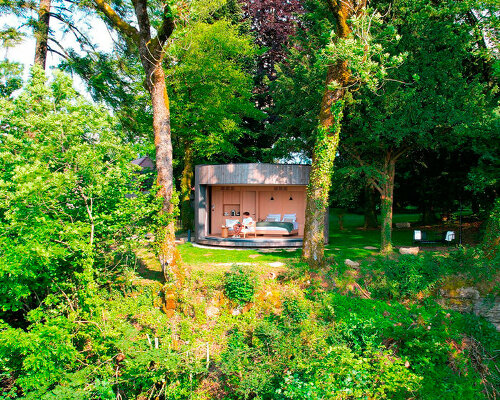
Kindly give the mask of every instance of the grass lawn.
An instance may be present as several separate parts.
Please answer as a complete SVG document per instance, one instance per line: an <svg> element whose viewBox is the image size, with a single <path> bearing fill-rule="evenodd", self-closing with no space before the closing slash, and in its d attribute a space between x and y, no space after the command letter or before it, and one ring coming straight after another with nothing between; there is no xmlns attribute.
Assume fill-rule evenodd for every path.
<svg viewBox="0 0 500 400"><path fill-rule="evenodd" d="M227 249L215 247L211 248L202 248L193 246L190 242L179 246L178 247L184 263L188 265L212 263L222 263L226 264L243 263L261 263L284 262L299 255L300 249L276 250L270 249L272 252L268 250L248 249Z"/></svg>
<svg viewBox="0 0 500 400"><path fill-rule="evenodd" d="M326 247L326 257L334 257L338 262L347 258L357 260L377 253L380 247L380 230L365 230L359 229L363 224L363 215L348 214L344 215L344 230L340 230L337 216L332 209L330 210L329 243ZM270 249L261 250L257 249L244 249L204 248L196 247L189 243L177 246L186 265L196 267L206 267L210 264L218 264L224 268L236 263L250 263L254 265L260 265L278 262L286 263L298 260L301 249L274 250ZM412 230L393 230L393 245L398 246L409 246L412 242ZM419 214L396 214L393 222L416 222L419 218ZM368 246L375 247L376 250L364 248Z"/></svg>

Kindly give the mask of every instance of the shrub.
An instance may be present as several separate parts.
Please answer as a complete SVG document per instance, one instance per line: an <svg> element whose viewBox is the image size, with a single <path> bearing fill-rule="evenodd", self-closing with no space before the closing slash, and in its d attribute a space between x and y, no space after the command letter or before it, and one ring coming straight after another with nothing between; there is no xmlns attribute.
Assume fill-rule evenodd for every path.
<svg viewBox="0 0 500 400"><path fill-rule="evenodd" d="M390 352L379 350L370 350L361 355L344 346L333 346L328 349L324 357L320 359L313 359L305 371L293 373L288 371L277 393L284 399L345 399L378 398L405 399L419 389L421 378L406 368L402 360L394 357Z"/></svg>
<svg viewBox="0 0 500 400"><path fill-rule="evenodd" d="M368 266L367 274L372 276L368 284L368 288L374 297L381 298L397 298L414 297L421 292L429 292L439 280L442 269L441 263L429 254L423 256L403 255L397 260L386 258L379 258L372 264Z"/></svg>
<svg viewBox="0 0 500 400"><path fill-rule="evenodd" d="M500 251L495 254L486 252L482 248L476 247L460 247L457 251L450 253L448 257L441 257L439 260L442 270L448 274L459 274L470 279L475 282L480 282L486 280L491 280L491 277L497 273L500 266Z"/></svg>
<svg viewBox="0 0 500 400"><path fill-rule="evenodd" d="M305 306L299 299L290 297L283 300L283 305L282 318L285 322L292 323L299 323L307 319L309 314Z"/></svg>
<svg viewBox="0 0 500 400"><path fill-rule="evenodd" d="M485 233L483 241L483 247L486 253L489 258L493 258L498 255L500 247L500 199L497 199L494 206L487 224Z"/></svg>
<svg viewBox="0 0 500 400"><path fill-rule="evenodd" d="M224 279L224 291L226 296L231 300L241 303L247 303L253 300L256 281L254 276L240 266L234 265L229 272L226 273Z"/></svg>

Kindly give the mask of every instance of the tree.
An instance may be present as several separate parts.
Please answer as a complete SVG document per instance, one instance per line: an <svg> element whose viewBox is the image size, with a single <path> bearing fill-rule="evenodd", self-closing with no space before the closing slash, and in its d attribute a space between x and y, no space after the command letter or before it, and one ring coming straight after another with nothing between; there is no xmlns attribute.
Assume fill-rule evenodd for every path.
<svg viewBox="0 0 500 400"><path fill-rule="evenodd" d="M0 119L3 131L0 141L0 226L2 231L10 234L0 236L0 302L2 306L0 318L4 318L2 312L21 313L20 321L24 320L27 312L40 307L49 295L53 296L52 301L65 295L71 297L75 307L86 307L86 297L94 288L95 272L99 269L103 277L112 263L104 263L106 253L110 254L110 246L116 249L125 243L124 238L133 234L133 226L150 212L144 197L126 198L126 193L135 193L138 182L133 175L134 168L130 162L133 152L120 138L114 118L102 107L90 104L76 94L68 77L59 72L51 84L47 83L43 70L36 66L26 87L16 99L0 97Z"/></svg>
<svg viewBox="0 0 500 400"><path fill-rule="evenodd" d="M61 43L59 37L50 26L52 20L57 20L63 25L62 34L70 32L81 47L86 49L92 46L86 36L73 20L77 9L74 2L70 0L39 0L39 2L32 0L2 0L0 3L0 13L8 14L16 17L17 27L10 26L2 33L10 32L22 37L26 34L26 27L30 28L36 41L34 59L34 63L45 69L48 52L56 53L64 59L68 58L69 54L67 50Z"/></svg>
<svg viewBox="0 0 500 400"><path fill-rule="evenodd" d="M328 195L331 184L331 176L338 145L344 108L350 89L363 84L370 90L376 90L385 77L387 69L399 65L403 57L398 54L392 56L384 51L382 43L394 40L394 31L384 24L379 14L365 11L366 2L328 2L330 11L335 19L335 34L330 44L325 48L323 57L328 62L325 90L320 108L319 124L315 132L315 143L313 148L310 181L307 192L306 217L302 258L311 265L316 266L323 264L324 254L324 226L328 204Z"/></svg>
<svg viewBox="0 0 500 400"><path fill-rule="evenodd" d="M45 69L46 65L47 56L48 50L48 43L50 27L50 14L51 0L40 0L38 12L38 20L35 26L34 34L36 41L34 64L38 65Z"/></svg>
<svg viewBox="0 0 500 400"><path fill-rule="evenodd" d="M11 94L22 86L22 73L23 69L21 64L17 63L13 63L6 60L0 62L0 96L9 97Z"/></svg>
<svg viewBox="0 0 500 400"><path fill-rule="evenodd" d="M302 258L311 266L317 266L323 264L324 254L324 227L328 204L328 195L331 183L332 168L337 149L344 105L344 99L351 74L347 60L340 59L328 66L324 92L322 100L312 157L310 180L307 190L306 213L302 254ZM352 1L339 3L329 0L328 5L336 23L335 30L337 41L345 40L352 31L347 21L353 17L358 16L364 9L366 2L359 3Z"/></svg>
<svg viewBox="0 0 500 400"><path fill-rule="evenodd" d="M152 112L150 104L150 96L143 79L139 78L143 75L143 70L138 56L133 45L129 47L125 41L117 41L112 53L92 52L82 55L70 50L70 57L58 66L66 71L79 75L86 84L88 91L94 100L108 104L119 119L127 139L131 143L138 143L139 151L154 156L154 145L148 145L155 140L152 131Z"/></svg>
<svg viewBox="0 0 500 400"><path fill-rule="evenodd" d="M381 233L381 251L386 254L392 250L392 218L396 165L404 157L409 158L409 162L418 162L418 154L426 149L431 150L445 146L451 149L464 145L473 138L479 136L486 138L493 133L493 111L491 95L481 75L469 66L477 63L484 53L475 51L477 47L477 39L463 18L475 3L440 2L437 6L433 1L423 0L419 2L401 2L394 8L390 17L395 22L402 39L397 45L388 47L387 51L395 54L404 52L408 54L407 61L400 68L389 71L388 80L383 88L383 96L377 96L362 88L354 97L355 103L346 119L341 139L343 153L358 163L359 170L379 192L381 197L382 228Z"/></svg>
<svg viewBox="0 0 500 400"><path fill-rule="evenodd" d="M252 64L256 52L250 36L240 33L237 26L222 19L212 23L198 22L193 25L187 34L183 35L169 51L168 56L173 60L166 72L169 77L168 89L171 94L172 114L172 133L178 158L183 161L180 186L181 204L181 219L185 229L192 229L192 210L190 199L195 162L227 162L237 158L241 150L236 145L242 137L251 134L244 124L244 118L263 119L251 100L253 84L251 77L245 69Z"/></svg>
<svg viewBox="0 0 500 400"><path fill-rule="evenodd" d="M181 258L175 247L174 194L174 184L172 160L172 149L169 100L165 84L165 75L162 64L165 54L166 45L175 28L175 17L173 8L168 4L163 5L160 20L156 28L156 36L152 37L152 25L150 20L147 0L137 0L133 2L133 12L137 20L138 29L121 16L105 0L94 0L93 5L105 16L107 20L122 37L136 47L145 73L145 83L151 98L153 117L154 140L156 152L157 183L159 188L158 195L163 199L162 214L165 218L163 226L157 233L157 240L159 247L159 258L165 277L169 281L175 278L175 271Z"/></svg>

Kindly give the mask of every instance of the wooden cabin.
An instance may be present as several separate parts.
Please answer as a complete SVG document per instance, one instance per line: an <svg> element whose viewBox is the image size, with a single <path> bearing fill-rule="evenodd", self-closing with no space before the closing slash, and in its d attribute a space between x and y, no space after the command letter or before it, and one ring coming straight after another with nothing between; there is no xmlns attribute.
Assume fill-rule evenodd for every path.
<svg viewBox="0 0 500 400"><path fill-rule="evenodd" d="M195 169L195 242L202 244L223 246L264 247L301 247L304 232L306 197L306 190L309 180L310 166L303 165L247 163L249 164L198 165ZM238 221L243 221L243 212L248 212L256 224L256 231L244 237L232 238L231 225ZM328 224L324 224L327 238L327 230Z"/></svg>

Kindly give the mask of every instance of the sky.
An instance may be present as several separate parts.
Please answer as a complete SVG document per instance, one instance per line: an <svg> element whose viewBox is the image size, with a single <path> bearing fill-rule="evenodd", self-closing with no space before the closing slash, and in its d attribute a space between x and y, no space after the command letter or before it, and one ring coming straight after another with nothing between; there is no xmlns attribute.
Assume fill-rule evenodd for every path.
<svg viewBox="0 0 500 400"><path fill-rule="evenodd" d="M6 58L10 61L22 63L25 66L24 75L25 80L29 74L29 69L33 64L35 49L35 40L30 31L26 31L26 37L21 44L13 48L8 49L0 48L0 58ZM98 50L108 52L112 51L113 45L113 38L106 26L100 19L85 17L85 20L90 28L87 35L96 46ZM62 28L62 24L58 21L52 18L50 22L51 27L59 38L61 43L64 47L78 49L78 46L72 34L67 34L61 37ZM16 17L4 15L0 17L0 27L3 29L7 27L18 27L21 22ZM57 66L62 59L59 55L49 52L47 60L47 71ZM73 75L75 89L79 91L84 97L90 98L85 88L84 84L79 77Z"/></svg>

